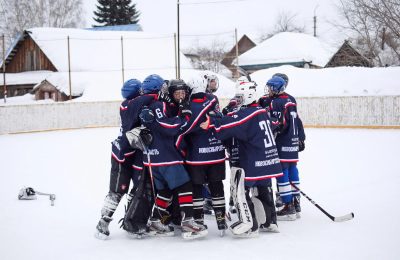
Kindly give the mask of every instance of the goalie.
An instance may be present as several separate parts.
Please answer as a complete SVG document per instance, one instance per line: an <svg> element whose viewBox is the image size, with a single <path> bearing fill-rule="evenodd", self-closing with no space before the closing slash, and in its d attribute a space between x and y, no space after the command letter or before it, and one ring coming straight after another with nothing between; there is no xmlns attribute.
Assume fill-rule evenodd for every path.
<svg viewBox="0 0 400 260"><path fill-rule="evenodd" d="M220 140L226 140L233 137L237 140L238 144L239 156L238 167L231 167L231 195L238 211L239 221L231 225L230 229L234 235L245 237L251 237L257 235L259 230L270 232L279 232L276 220L276 214L271 186L271 178L282 176L282 171L274 138L272 134L270 120L266 110L262 108L257 104L256 95L256 83L248 81L239 81L236 86L236 93L235 97L239 108L229 115L221 118L208 117L206 121L201 124L201 128L213 131Z"/></svg>

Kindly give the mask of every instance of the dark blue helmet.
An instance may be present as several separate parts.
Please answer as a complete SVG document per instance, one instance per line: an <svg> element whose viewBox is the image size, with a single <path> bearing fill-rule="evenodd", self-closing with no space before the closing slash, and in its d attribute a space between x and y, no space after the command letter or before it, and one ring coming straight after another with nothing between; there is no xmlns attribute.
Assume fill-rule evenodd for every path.
<svg viewBox="0 0 400 260"><path fill-rule="evenodd" d="M123 98L126 99L132 99L138 96L139 96L142 85L142 84L139 80L135 79L128 79L124 84L121 89L121 93Z"/></svg>
<svg viewBox="0 0 400 260"><path fill-rule="evenodd" d="M267 85L271 93L275 94L279 94L283 92L285 92L284 91L286 87L286 81L281 77L277 76L273 76L270 80L269 79L266 85Z"/></svg>
<svg viewBox="0 0 400 260"><path fill-rule="evenodd" d="M152 74L145 78L145 79L142 84L142 93L145 94L154 94L159 92L165 83L163 79L158 75L156 74Z"/></svg>

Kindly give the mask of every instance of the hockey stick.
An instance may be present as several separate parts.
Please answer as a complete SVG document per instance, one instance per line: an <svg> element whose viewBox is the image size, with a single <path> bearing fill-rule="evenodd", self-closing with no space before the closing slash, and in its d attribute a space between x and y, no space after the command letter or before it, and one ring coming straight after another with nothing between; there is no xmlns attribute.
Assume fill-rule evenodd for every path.
<svg viewBox="0 0 400 260"><path fill-rule="evenodd" d="M333 221L336 222L342 222L350 220L354 218L354 213L352 212L343 216L335 217L331 215L315 202L309 197L293 183L291 181L290 184L306 198L315 206L327 216Z"/></svg>

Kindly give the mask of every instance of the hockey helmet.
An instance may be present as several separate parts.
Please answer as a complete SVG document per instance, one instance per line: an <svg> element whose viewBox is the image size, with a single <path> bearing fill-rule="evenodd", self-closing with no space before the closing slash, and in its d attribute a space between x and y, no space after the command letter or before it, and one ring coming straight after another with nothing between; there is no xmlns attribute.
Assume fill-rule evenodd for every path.
<svg viewBox="0 0 400 260"><path fill-rule="evenodd" d="M214 93L218 90L219 86L219 81L217 76L213 74L206 74L207 81L207 85L206 92L209 93Z"/></svg>
<svg viewBox="0 0 400 260"><path fill-rule="evenodd" d="M241 106L248 105L256 101L256 88L257 84L255 82L246 80L238 80L236 84L236 90L235 99L237 100L238 106Z"/></svg>
<svg viewBox="0 0 400 260"><path fill-rule="evenodd" d="M124 99L132 99L140 95L140 91L142 86L142 84L139 80L135 79L128 79L123 85L121 89L121 94Z"/></svg>
<svg viewBox="0 0 400 260"><path fill-rule="evenodd" d="M181 79L173 79L169 81L168 88L168 92L171 99L172 100L177 103L178 103L181 101L187 100L189 95L189 86ZM179 90L183 90L183 92L179 94L174 92L178 91ZM184 92L184 96L182 96L183 94Z"/></svg>
<svg viewBox="0 0 400 260"><path fill-rule="evenodd" d="M163 78L156 74L152 74L145 78L145 79L142 84L142 93L145 94L155 94L159 92L166 84Z"/></svg>
<svg viewBox="0 0 400 260"><path fill-rule="evenodd" d="M191 94L202 93L206 93L207 86L208 82L206 76L201 74L196 74L191 76L186 82L190 89L191 93Z"/></svg>
<svg viewBox="0 0 400 260"><path fill-rule="evenodd" d="M270 92L270 93L275 94L279 94L283 93L286 87L286 82L283 78L278 76L275 76L268 80L266 85L267 85Z"/></svg>

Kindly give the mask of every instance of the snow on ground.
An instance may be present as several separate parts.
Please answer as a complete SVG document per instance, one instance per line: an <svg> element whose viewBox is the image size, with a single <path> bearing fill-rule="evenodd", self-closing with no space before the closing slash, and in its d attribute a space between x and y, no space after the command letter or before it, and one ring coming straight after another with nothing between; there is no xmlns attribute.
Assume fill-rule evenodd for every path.
<svg viewBox="0 0 400 260"><path fill-rule="evenodd" d="M330 213L338 216L354 211L355 220L335 224L306 200L302 199L303 212L300 220L293 222L279 222L281 234L262 234L256 239L235 239L229 234L223 238L219 238L213 219L206 219L210 229L208 237L197 241L184 241L178 236L171 238L148 238L140 240L129 239L116 222L124 214L121 204L110 227L111 235L109 241L101 241L92 237L100 214L100 209L108 188L110 160L110 142L118 133L118 128L103 128L0 136L1 180L0 184L2 212L0 216L0 259L69 259L112 259L116 257L123 259L311 259L398 259L400 254L397 240L400 229L400 211L398 207L400 172L397 164L400 141L400 130L306 129L307 136L306 149L301 155L299 166L303 190ZM39 191L56 193L55 207L51 207L48 198L40 197L34 201L17 201L18 190L24 186L30 186Z"/></svg>

